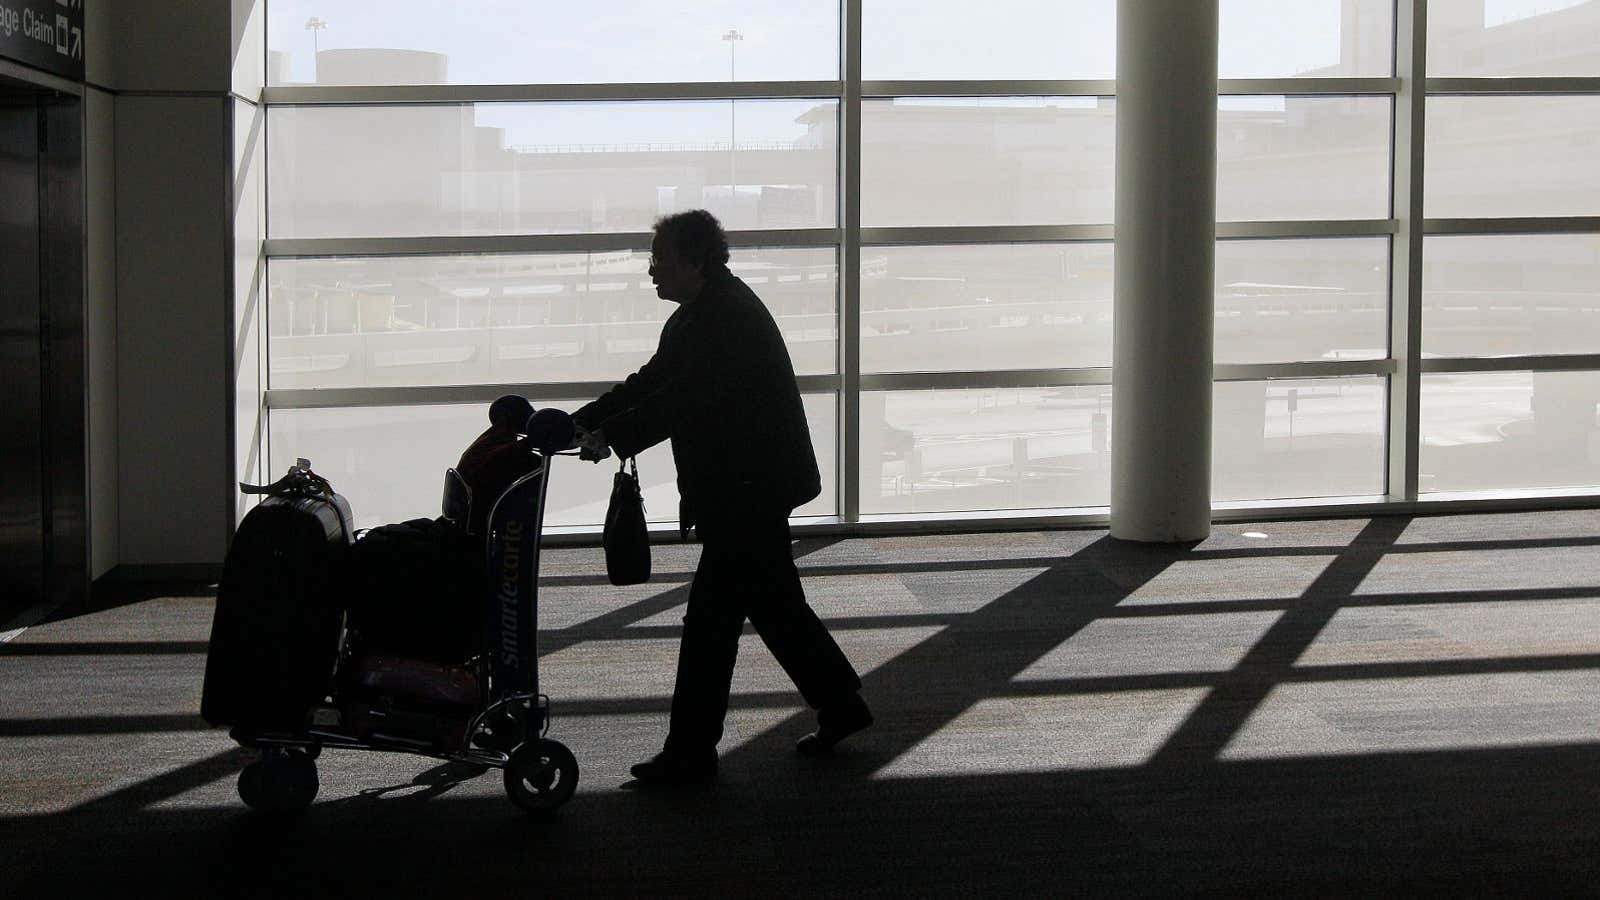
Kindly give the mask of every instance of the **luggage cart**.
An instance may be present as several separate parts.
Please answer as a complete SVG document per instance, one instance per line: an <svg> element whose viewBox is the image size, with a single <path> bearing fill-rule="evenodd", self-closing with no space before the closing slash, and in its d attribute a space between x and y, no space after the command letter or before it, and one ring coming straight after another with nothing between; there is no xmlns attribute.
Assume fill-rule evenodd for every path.
<svg viewBox="0 0 1600 900"><path fill-rule="evenodd" d="M236 725L229 733L239 744L261 752L238 776L240 798L253 809L279 813L302 811L315 798L319 786L316 761L324 750L401 752L502 770L508 799L530 814L550 814L572 798L580 775L577 761L567 746L547 736L551 718L549 698L540 692L537 647L537 581L540 541L550 462L555 457L574 453L548 450L534 454L537 465L495 499L484 537L485 637L481 652L463 666L453 667L363 653L343 632L338 664L327 696L306 712L304 728L291 731L259 731ZM469 508L471 500L460 477L451 469L446 477L445 510Z"/></svg>

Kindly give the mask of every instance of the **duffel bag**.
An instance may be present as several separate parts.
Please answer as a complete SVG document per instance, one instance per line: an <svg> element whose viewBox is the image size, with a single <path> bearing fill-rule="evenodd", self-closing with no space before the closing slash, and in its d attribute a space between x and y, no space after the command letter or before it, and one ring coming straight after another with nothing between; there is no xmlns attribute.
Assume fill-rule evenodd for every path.
<svg viewBox="0 0 1600 900"><path fill-rule="evenodd" d="M459 663L476 653L483 640L485 617L483 544L449 521L441 519L416 519L370 529L352 548L349 570L349 625L365 650L446 664Z"/></svg>

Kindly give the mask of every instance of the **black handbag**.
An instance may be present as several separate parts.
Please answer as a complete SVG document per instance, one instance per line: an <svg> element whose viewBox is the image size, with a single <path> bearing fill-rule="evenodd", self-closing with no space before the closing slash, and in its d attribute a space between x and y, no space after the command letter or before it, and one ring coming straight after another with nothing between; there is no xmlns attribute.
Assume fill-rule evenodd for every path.
<svg viewBox="0 0 1600 900"><path fill-rule="evenodd" d="M635 458L620 461L619 471L615 475L603 532L603 536L608 578L613 585L622 586L642 583L649 580L651 566L647 526Z"/></svg>

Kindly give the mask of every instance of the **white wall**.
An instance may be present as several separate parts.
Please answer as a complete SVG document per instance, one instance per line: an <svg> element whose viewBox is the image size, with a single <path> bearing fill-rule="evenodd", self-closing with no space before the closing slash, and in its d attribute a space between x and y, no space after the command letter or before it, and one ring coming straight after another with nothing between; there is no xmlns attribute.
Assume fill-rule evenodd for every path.
<svg viewBox="0 0 1600 900"><path fill-rule="evenodd" d="M114 14L121 0L84 0L85 32L85 79L89 84L109 88L113 82L112 62L117 46L116 36L118 31Z"/></svg>
<svg viewBox="0 0 1600 900"><path fill-rule="evenodd" d="M226 277L230 240L230 116L227 98L123 95L116 102L117 303L120 563L126 566L218 564L222 559L229 528L233 465L227 451L232 398L228 385L230 287Z"/></svg>
<svg viewBox="0 0 1600 900"><path fill-rule="evenodd" d="M264 406L263 338L265 266L262 250L265 223L264 186L265 146L265 109L235 97L229 101L233 121L232 134L232 310L232 383L234 402L234 480L259 483L263 482ZM235 494L236 499L236 522L253 504L254 498Z"/></svg>
<svg viewBox="0 0 1600 900"><path fill-rule="evenodd" d="M89 91L90 379L92 566L96 577L113 567L218 566L232 528L233 481L254 462L248 446L254 417L233 414L259 400L259 329L253 329L255 266L260 244L260 166L248 163L261 155L256 106L231 99L258 100L263 79L264 0L86 0L86 82L116 92Z"/></svg>
<svg viewBox="0 0 1600 900"><path fill-rule="evenodd" d="M265 54L264 37L265 0L232 0L231 35L231 88L236 95L252 102L258 102L264 81Z"/></svg>
<svg viewBox="0 0 1600 900"><path fill-rule="evenodd" d="M206 0L100 0L105 6L103 25L112 44L111 60L106 70L107 86L126 92L174 91L223 93L231 89L233 76L232 57L232 4Z"/></svg>

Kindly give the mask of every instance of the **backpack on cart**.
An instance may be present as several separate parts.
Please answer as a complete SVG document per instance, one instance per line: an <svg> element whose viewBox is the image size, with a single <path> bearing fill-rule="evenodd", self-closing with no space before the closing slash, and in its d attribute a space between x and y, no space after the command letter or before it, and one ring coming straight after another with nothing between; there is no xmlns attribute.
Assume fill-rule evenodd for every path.
<svg viewBox="0 0 1600 900"><path fill-rule="evenodd" d="M202 716L213 725L241 727L253 731L293 731L304 727L306 711L326 695L339 653L343 619L344 569L352 538L350 505L302 459L280 481L264 487L240 484L241 491L267 495L241 522L226 556L213 622L201 706Z"/></svg>
<svg viewBox="0 0 1600 900"><path fill-rule="evenodd" d="M484 542L443 518L416 519L369 529L351 549L348 570L349 627L359 638L360 649L449 665L460 663L479 652L484 638Z"/></svg>

